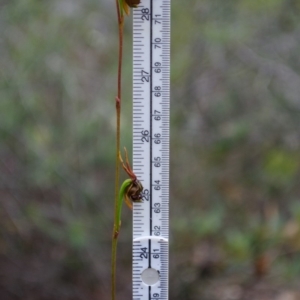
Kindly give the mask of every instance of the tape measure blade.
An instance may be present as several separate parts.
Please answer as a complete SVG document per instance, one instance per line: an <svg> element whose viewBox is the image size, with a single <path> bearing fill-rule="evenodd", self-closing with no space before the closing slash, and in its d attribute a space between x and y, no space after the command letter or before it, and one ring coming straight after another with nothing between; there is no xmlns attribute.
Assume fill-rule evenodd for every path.
<svg viewBox="0 0 300 300"><path fill-rule="evenodd" d="M133 169L144 187L142 203L134 203L133 216L133 299L139 300L152 299L168 299L168 263L169 213L169 126L170 102L170 0L142 0L139 6L133 12Z"/></svg>

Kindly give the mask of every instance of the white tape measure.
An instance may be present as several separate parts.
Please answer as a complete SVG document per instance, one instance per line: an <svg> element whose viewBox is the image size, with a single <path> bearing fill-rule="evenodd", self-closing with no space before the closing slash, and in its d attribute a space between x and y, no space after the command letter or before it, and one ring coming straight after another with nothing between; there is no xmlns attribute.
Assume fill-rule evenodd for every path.
<svg viewBox="0 0 300 300"><path fill-rule="evenodd" d="M143 203L134 203L133 214L133 300L168 299L169 208L169 148L170 76L170 4L171 0L142 0L138 7L133 10L133 170L143 185Z"/></svg>

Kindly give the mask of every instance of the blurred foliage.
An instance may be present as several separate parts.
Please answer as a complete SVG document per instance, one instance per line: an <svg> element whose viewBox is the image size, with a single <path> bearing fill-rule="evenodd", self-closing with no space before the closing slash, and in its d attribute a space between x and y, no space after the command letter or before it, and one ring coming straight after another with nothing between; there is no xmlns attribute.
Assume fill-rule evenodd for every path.
<svg viewBox="0 0 300 300"><path fill-rule="evenodd" d="M264 284L278 290L278 300L292 299L279 296L282 289L297 289L300 273L300 208L299 204L300 96L300 2L296 0L192 0L183 8L182 1L172 1L172 58L171 165L171 299L178 299L276 299L259 293L247 298L249 287ZM0 291L0 299L109 299L109 271L113 205L115 120L114 99L116 93L117 49L117 26L114 0L50 0L3 0L0 4ZM130 297L131 251L131 229L130 212L126 210L120 240L118 291L120 300ZM128 19L125 30L124 97L122 117L123 145L131 149L131 87L131 25ZM241 291L228 298L224 291L233 285ZM251 278L259 280L248 283Z"/></svg>

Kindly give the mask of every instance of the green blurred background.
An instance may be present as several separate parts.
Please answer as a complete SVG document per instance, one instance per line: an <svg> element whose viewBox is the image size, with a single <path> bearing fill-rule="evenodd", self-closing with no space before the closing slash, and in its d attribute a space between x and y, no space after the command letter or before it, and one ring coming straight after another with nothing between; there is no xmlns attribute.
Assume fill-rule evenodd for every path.
<svg viewBox="0 0 300 300"><path fill-rule="evenodd" d="M300 0L173 0L172 4L171 201L170 300L295 300L300 299L300 151ZM113 215L115 130L115 106L117 62L117 24L114 0L0 0L0 300L45 300L110 299L110 253ZM118 263L118 299L131 299L131 212L126 209L123 214L122 233L120 237ZM132 30L130 17L125 26L124 91L122 117L122 144L131 151Z"/></svg>

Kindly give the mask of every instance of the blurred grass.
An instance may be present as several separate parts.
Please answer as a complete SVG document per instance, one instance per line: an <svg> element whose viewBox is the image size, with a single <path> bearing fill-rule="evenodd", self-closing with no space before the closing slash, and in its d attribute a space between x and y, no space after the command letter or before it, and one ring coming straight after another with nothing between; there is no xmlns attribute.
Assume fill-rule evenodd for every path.
<svg viewBox="0 0 300 300"><path fill-rule="evenodd" d="M300 6L297 0L190 1L183 7L181 2L172 1L172 47L171 176L171 299L225 299L210 292L221 279L219 286L229 286L226 280L230 277L244 292L244 284L253 278L274 289L296 289L300 274L299 164L300 64L299 54ZM112 228L114 165L114 102L116 83L117 28L114 3L107 1L58 0L48 1L1 1L0 8L0 257L0 299L109 299L109 282L110 240ZM127 210L124 214L119 259L119 299L130 297L131 251L131 214ZM122 145L131 148L131 64L131 25L129 20L125 27L124 102L122 117L123 135ZM237 299L246 299L246 292Z"/></svg>

